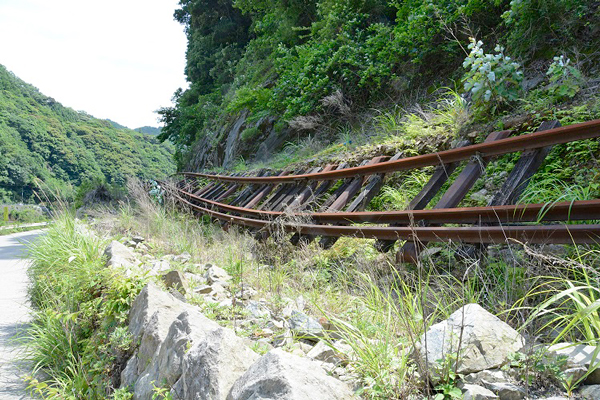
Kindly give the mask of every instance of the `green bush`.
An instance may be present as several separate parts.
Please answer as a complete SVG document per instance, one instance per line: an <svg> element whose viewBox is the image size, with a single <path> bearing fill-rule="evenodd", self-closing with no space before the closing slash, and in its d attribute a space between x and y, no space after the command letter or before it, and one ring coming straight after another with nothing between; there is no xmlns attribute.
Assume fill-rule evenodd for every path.
<svg viewBox="0 0 600 400"><path fill-rule="evenodd" d="M468 47L472 50L465 60L462 66L467 69L464 78L464 87L472 96L473 107L479 114L494 113L503 106L518 99L520 92L520 86L523 76L520 65L504 54L504 48L500 46L495 47L495 54L485 54L483 50L483 43L472 38Z"/></svg>
<svg viewBox="0 0 600 400"><path fill-rule="evenodd" d="M258 127L251 127L244 129L244 130L241 134L241 140L245 142L248 142L256 138L260 135L261 131Z"/></svg>

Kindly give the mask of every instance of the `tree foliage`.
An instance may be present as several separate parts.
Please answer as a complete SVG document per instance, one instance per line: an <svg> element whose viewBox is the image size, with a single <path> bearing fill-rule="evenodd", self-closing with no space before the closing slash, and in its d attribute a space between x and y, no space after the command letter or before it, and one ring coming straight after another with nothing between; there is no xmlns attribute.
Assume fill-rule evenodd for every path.
<svg viewBox="0 0 600 400"><path fill-rule="evenodd" d="M172 145L159 143L156 138L130 130L116 128L109 121L96 119L86 114L64 107L53 99L42 94L34 87L24 82L0 65L0 201L31 201L37 180L43 181L51 191L74 193L72 186L78 186L87 181L101 181L119 185L124 184L127 176L137 176L143 178L157 178L167 176L175 170L172 160Z"/></svg>
<svg viewBox="0 0 600 400"><path fill-rule="evenodd" d="M159 138L170 139L176 144L180 160L192 143L209 135L216 136L220 126L228 115L247 108L251 115L270 115L288 121L296 116L319 112L322 107L322 99L340 90L354 107L365 107L415 88L457 80L463 75L462 62L468 53L469 37L475 37L493 48L497 45L505 46L507 55L520 56L522 64L533 60L534 54L548 52L549 58L572 50L592 51L597 44L592 38L598 31L600 16L598 3L590 0L576 2L569 0L242 0L181 0L174 17L185 26L188 42L186 74L191 88L175 93L175 106L159 111L166 126Z"/></svg>

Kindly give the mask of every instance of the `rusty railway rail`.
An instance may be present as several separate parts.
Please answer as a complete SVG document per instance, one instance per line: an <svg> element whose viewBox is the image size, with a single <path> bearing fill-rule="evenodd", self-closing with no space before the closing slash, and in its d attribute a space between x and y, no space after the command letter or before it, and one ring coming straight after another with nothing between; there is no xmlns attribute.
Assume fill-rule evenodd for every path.
<svg viewBox="0 0 600 400"><path fill-rule="evenodd" d="M435 242L446 241L487 244L515 240L530 243L574 243L583 244L600 243L600 223L573 224L574 221L600 221L600 199L540 204L515 204L532 176L536 172L553 145L600 137L600 119L562 128L557 121L545 122L533 133L512 137L510 131L492 132L482 144L461 143L454 149L403 159L399 153L393 157L376 157L356 167L330 165L302 170L260 171L254 176L239 174L229 176L201 173L185 172L171 193L175 200L197 212L229 224L234 224L261 231L263 238L275 229L293 233L292 242L309 241L321 236L320 245L331 246L340 235L376 239L376 247L383 251L390 249L396 240L406 240L398 252L413 261L419 248L409 242ZM381 189L386 173L436 166L430 179L405 210L378 212L363 211ZM457 207L484 173L486 165L493 157L521 151L520 157L504 183L486 207ZM451 184L432 209L425 209L447 182ZM463 161L468 162L460 173L450 182L452 174Z"/></svg>
<svg viewBox="0 0 600 400"><path fill-rule="evenodd" d="M486 226L468 227L390 227L368 226L339 226L278 222L234 216L198 206L175 194L177 199L196 211L223 221L254 228L268 228L276 224L287 232L335 237L344 236L352 236L362 238L393 240L416 240L430 242L458 242L490 244L495 243L505 243L511 240L515 240L533 244L554 243L574 243L589 244L600 243L600 224L558 225L514 226L498 226L490 227Z"/></svg>
<svg viewBox="0 0 600 400"><path fill-rule="evenodd" d="M244 177L217 175L189 172L181 172L182 176L199 177L225 182L273 184L294 182L305 180L335 180L382 173L387 173L451 163L466 160L474 156L489 157L522 151L537 149L549 146L580 140L600 137L600 119L588 122L566 126L499 140L467 146L429 154L382 162L370 165L347 168L340 170L304 174L262 177Z"/></svg>
<svg viewBox="0 0 600 400"><path fill-rule="evenodd" d="M333 212L293 213L257 210L248 208L232 206L199 197L180 189L174 188L180 195L204 204L208 207L213 207L223 213L230 212L238 214L273 220L279 218L309 220L320 223L400 223L408 225L424 222L432 224L456 224L537 222L558 221L600 220L600 200L510 205L502 206L454 208L440 209L367 212Z"/></svg>

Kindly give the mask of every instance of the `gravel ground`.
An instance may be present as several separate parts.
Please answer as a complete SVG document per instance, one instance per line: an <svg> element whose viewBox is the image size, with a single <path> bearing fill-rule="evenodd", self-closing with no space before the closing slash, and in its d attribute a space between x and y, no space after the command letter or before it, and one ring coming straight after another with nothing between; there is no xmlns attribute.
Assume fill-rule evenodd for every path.
<svg viewBox="0 0 600 400"><path fill-rule="evenodd" d="M29 311L27 303L27 279L26 272L28 261L22 258L25 254L25 243L38 237L44 231L39 230L0 236L0 400L30 399L25 390L25 386L20 377L25 369L17 363L20 347L15 338L21 329L27 326L29 319Z"/></svg>

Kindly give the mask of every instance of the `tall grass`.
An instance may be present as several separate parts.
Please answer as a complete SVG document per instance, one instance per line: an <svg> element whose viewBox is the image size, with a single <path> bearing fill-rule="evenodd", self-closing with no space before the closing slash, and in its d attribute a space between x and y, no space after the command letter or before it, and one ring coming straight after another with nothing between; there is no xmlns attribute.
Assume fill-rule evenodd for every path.
<svg viewBox="0 0 600 400"><path fill-rule="evenodd" d="M33 366L32 375L28 378L30 390L45 398L68 399L106 399L118 383L118 376L112 376L110 372L119 370L115 363L121 362L126 357L115 358L116 351L111 339L116 328L124 324L131 303L145 282L143 278L121 276L118 271L104 268L101 256L103 241L75 221L72 215L64 213L55 218L55 222L45 235L31 245L30 252L32 263L28 272L31 282L29 291L33 308L33 322L22 337L26 347L24 358ZM120 348L121 353L129 350Z"/></svg>

